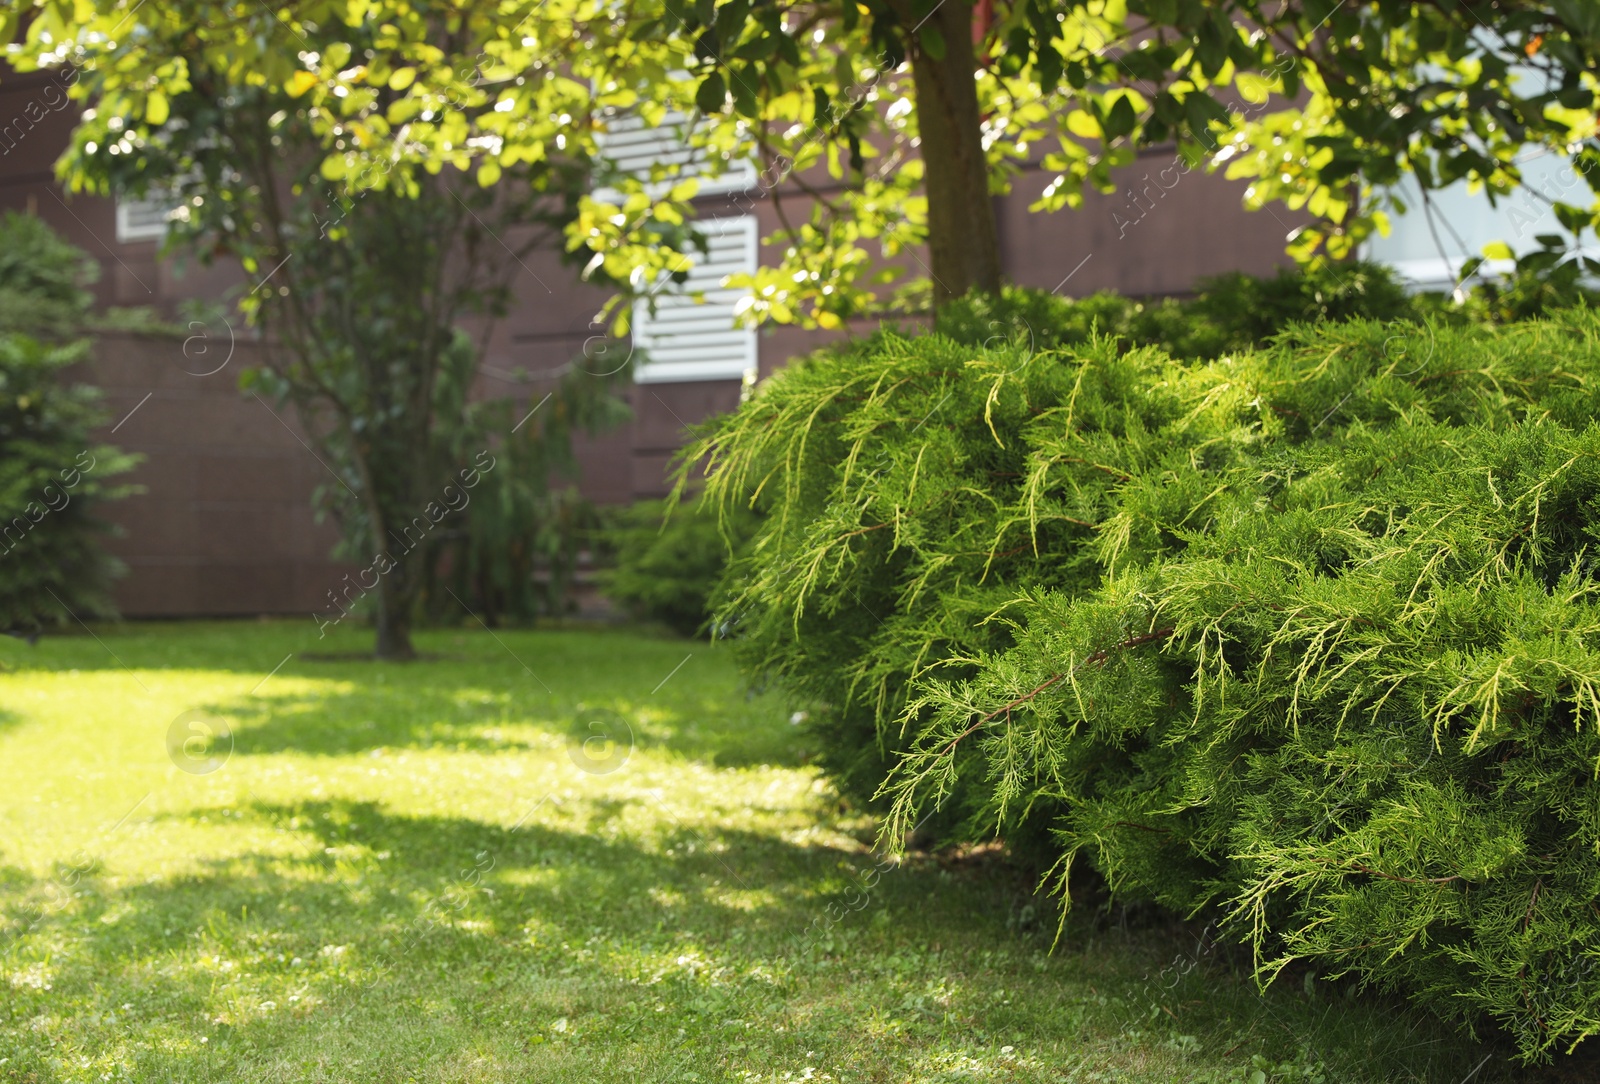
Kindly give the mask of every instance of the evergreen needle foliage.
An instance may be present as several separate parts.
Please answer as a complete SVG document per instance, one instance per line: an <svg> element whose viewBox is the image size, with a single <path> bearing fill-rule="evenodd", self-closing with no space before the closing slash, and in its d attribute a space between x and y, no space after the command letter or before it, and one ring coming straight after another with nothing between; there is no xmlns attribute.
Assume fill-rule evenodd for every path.
<svg viewBox="0 0 1600 1084"><path fill-rule="evenodd" d="M37 218L8 212L0 221L0 630L32 636L45 626L69 624L75 617L112 616L111 585L123 566L100 546L110 528L95 515L95 503L124 496L132 489L111 480L134 467L137 458L91 440L91 431L105 420L98 390L73 381L68 369L88 357L89 341L71 338L87 329L93 297L87 289L97 268L87 255L59 237Z"/></svg>
<svg viewBox="0 0 1600 1084"><path fill-rule="evenodd" d="M1445 1015L1497 1018L1530 1057L1600 1029L1600 918L1593 909L1600 892L1600 588L1593 575L1600 488L1600 429L1518 424L1504 431L1422 423L1352 431L1340 445L1296 448L1267 465L1243 468L1174 555L1109 579L1087 597L1035 596L1016 645L982 661L973 680L926 682L908 709L919 736L892 783L904 822L923 793L951 785L957 747L970 742L1000 818L1031 802L1047 807L1067 865L1081 850L1120 889L1190 911L1220 906L1255 946L1263 980L1294 959L1411 991Z"/></svg>
<svg viewBox="0 0 1600 1084"><path fill-rule="evenodd" d="M126 495L131 489L111 481L136 463L135 458L91 439L91 430L103 420L98 390L72 383L62 370L85 359L87 342L49 346L25 335L0 332L0 630L32 635L46 626L71 624L75 617L114 616L110 587L124 567L100 545L110 528L96 516L96 503Z"/></svg>
<svg viewBox="0 0 1600 1084"><path fill-rule="evenodd" d="M847 792L889 804L891 839L927 817L946 838L993 833L1059 861L1060 886L1074 856L1089 858L1117 890L1187 910L1220 909L1256 947L1263 981L1296 957L1407 990L1448 1016L1501 1021L1531 1059L1600 1027L1595 898L1600 895L1600 807L1592 784L1600 759L1600 619L1591 585L1600 447L1600 320L1579 309L1501 327L1364 321L1291 328L1266 349L1194 363L1100 338L1037 349L1037 338L883 334L782 371L737 412L708 425L687 458L708 463L707 497L726 510L752 504L764 518L725 586L737 651L812 707L828 768Z"/></svg>

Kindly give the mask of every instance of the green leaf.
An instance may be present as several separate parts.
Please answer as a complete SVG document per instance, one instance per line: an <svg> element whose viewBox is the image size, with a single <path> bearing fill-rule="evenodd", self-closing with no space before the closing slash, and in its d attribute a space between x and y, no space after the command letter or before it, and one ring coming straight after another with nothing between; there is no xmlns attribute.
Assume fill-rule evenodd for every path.
<svg viewBox="0 0 1600 1084"><path fill-rule="evenodd" d="M779 51L782 34L760 33L747 40L734 51L733 56L740 59L751 60L760 60L769 58Z"/></svg>
<svg viewBox="0 0 1600 1084"><path fill-rule="evenodd" d="M1214 23L1209 21L1202 24L1198 29L1198 36L1195 43L1196 53L1203 74L1209 79L1217 74L1227 60L1227 41Z"/></svg>
<svg viewBox="0 0 1600 1084"><path fill-rule="evenodd" d="M1559 17L1581 35L1591 39L1600 38L1600 5L1591 0L1552 0L1551 6Z"/></svg>
<svg viewBox="0 0 1600 1084"><path fill-rule="evenodd" d="M732 43L738 41L742 36L745 22L750 12L749 0L731 0L717 11L714 23L714 27L720 40Z"/></svg>
<svg viewBox="0 0 1600 1084"><path fill-rule="evenodd" d="M1118 97L1107 114L1103 125L1107 139L1114 139L1129 135L1137 123L1137 116L1130 99L1126 94Z"/></svg>
<svg viewBox="0 0 1600 1084"><path fill-rule="evenodd" d="M1485 258L1495 260L1513 260L1516 256L1508 244L1502 241L1495 241L1484 245L1482 251Z"/></svg>
<svg viewBox="0 0 1600 1084"><path fill-rule="evenodd" d="M668 28L674 30L681 26L687 25L694 16L693 5L686 3L682 0L664 0L664 7Z"/></svg>
<svg viewBox="0 0 1600 1084"><path fill-rule="evenodd" d="M814 126L821 128L831 127L832 119L829 109L830 105L830 97L827 90L821 86L814 86L813 91Z"/></svg>
<svg viewBox="0 0 1600 1084"><path fill-rule="evenodd" d="M777 39L777 51L781 59L786 63L796 68L801 67L801 56L797 45L793 36L788 34L778 34Z"/></svg>
<svg viewBox="0 0 1600 1084"><path fill-rule="evenodd" d="M1290 100L1294 100L1299 96L1301 85L1297 58L1293 63L1280 71L1280 77L1282 81L1282 92L1284 97Z"/></svg>
<svg viewBox="0 0 1600 1084"><path fill-rule="evenodd" d="M697 37L694 46L694 53L697 60L717 63L721 61L719 40L714 29L707 28Z"/></svg>
<svg viewBox="0 0 1600 1084"><path fill-rule="evenodd" d="M1101 139L1104 133L1101 125L1091 114L1083 110L1073 110L1066 116L1066 126L1071 133L1084 139Z"/></svg>
<svg viewBox="0 0 1600 1084"><path fill-rule="evenodd" d="M1564 228L1576 234L1580 233L1590 225L1593 220L1591 212L1586 209L1563 203L1557 201L1552 209L1556 217Z"/></svg>
<svg viewBox="0 0 1600 1084"><path fill-rule="evenodd" d="M759 70L754 64L740 66L738 70L730 68L730 89L732 93L735 111L739 115L753 119L760 116L760 108L758 90L760 79Z"/></svg>
<svg viewBox="0 0 1600 1084"><path fill-rule="evenodd" d="M724 78L720 71L713 70L700 84L697 89L695 99L697 107L707 115L721 113L726 107L727 90Z"/></svg>
<svg viewBox="0 0 1600 1084"><path fill-rule="evenodd" d="M1195 91L1188 94L1184 100L1184 109L1191 134L1209 150L1216 148L1217 140L1211 129L1211 121L1218 106L1206 93Z"/></svg>
<svg viewBox="0 0 1600 1084"><path fill-rule="evenodd" d="M1170 91L1164 90L1153 99L1152 110L1154 116L1167 124L1175 126L1181 124L1183 117L1182 105Z"/></svg>
<svg viewBox="0 0 1600 1084"><path fill-rule="evenodd" d="M1061 56L1055 48L1047 44L1042 44L1037 51L1036 60L1038 79L1042 91L1047 94L1053 92L1059 84L1064 72L1064 66Z"/></svg>
<svg viewBox="0 0 1600 1084"><path fill-rule="evenodd" d="M928 56L936 61L942 61L946 54L946 44L942 34L937 26L930 21L924 24L919 33L919 41L923 50Z"/></svg>

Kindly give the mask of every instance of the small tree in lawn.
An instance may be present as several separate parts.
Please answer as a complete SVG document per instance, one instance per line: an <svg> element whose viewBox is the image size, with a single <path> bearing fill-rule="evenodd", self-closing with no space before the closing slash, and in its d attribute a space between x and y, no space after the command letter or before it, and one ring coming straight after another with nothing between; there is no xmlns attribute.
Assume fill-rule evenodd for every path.
<svg viewBox="0 0 1600 1084"><path fill-rule="evenodd" d="M319 496L343 527L345 554L371 569L361 587L376 596L376 654L389 660L412 657L411 621L429 547L418 537L458 472L485 465L454 461L466 398L477 372L478 349L457 327L464 318L499 316L524 254L558 234L575 209L569 168L552 161L518 166L504 185L486 190L454 170L416 173L402 185L348 183L322 154L302 97L223 64L212 69L184 49L194 27L163 21L164 37L127 42L129 54L165 53L182 72L155 110L147 98L142 124L125 125L126 92L101 67L86 77L98 101L85 115L68 173L74 185L102 191L169 194L178 202L172 223L176 244L198 243L208 255L240 258L255 284L240 304L265 330L266 368L245 377L248 389L294 403L320 458L332 473ZM587 374L575 371L559 393L566 397ZM353 597L348 585L331 599L342 607Z"/></svg>
<svg viewBox="0 0 1600 1084"><path fill-rule="evenodd" d="M389 190L367 193L344 210L332 205L326 238L310 232L304 219L280 252L287 261L267 283L258 312L269 338L269 366L257 374L257 386L293 403L337 479L326 480L319 493L323 505L338 517L344 537L343 554L372 569L357 581L361 589L376 578L374 620L378 658L411 658L411 623L436 522L451 511L445 488L463 484L456 471L480 472L494 457L453 461L446 436L465 421L449 388L473 384L479 351L455 325L462 316L498 312L511 261L478 218L510 226L481 188L457 193L445 177L431 179L413 198ZM340 607L351 603L348 587L333 599Z"/></svg>

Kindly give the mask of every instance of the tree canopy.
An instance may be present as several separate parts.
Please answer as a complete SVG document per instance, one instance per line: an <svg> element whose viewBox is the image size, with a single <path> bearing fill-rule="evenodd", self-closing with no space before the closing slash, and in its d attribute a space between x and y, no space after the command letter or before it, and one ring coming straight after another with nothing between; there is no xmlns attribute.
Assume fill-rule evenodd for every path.
<svg viewBox="0 0 1600 1084"><path fill-rule="evenodd" d="M649 125L677 124L713 170L753 158L760 180L743 199L772 199L784 222L783 259L756 274L748 317L834 326L879 298L903 249L925 244L936 299L999 286L999 266L988 194L1004 191L1026 163L1053 174L1035 210L1078 206L1089 188L1107 190L1140 146L1172 144L1177 168L1213 168L1249 181L1246 204L1285 203L1314 217L1288 241L1299 259L1344 258L1405 205L1395 186L1409 176L1426 192L1463 180L1504 196L1522 183L1519 162L1531 147L1570 158L1588 185L1543 194L1574 238L1595 224L1597 176L1595 63L1600 9L1582 0L1464 0L1443 5L1396 0L1228 0L818 0L469 0L448 6L388 0L134 4L121 0L36 0L5 15L14 64L78 66L74 93L96 101L61 168L72 184L86 184L93 155L140 154L200 66L240 84L278 88L304 105L320 141L322 177L352 187L416 191L424 174L457 168L489 186L513 169L560 161L588 171L596 186L568 226L566 243L590 274L635 295L697 255L690 205L698 181L663 164L649 177L620 175L605 162L605 134L630 113ZM559 184L564 170L532 168L532 184Z"/></svg>
<svg viewBox="0 0 1600 1084"><path fill-rule="evenodd" d="M175 203L170 233L206 258L237 257L251 277L238 303L267 331L262 368L243 375L250 390L293 404L328 473L317 503L340 522L346 556L365 567L332 589L318 625L336 624L357 602L375 603L376 652L387 659L411 657L410 626L421 594L436 586L441 553L454 547L457 570L473 569L476 591L457 581L469 598L497 587L514 600L531 587L531 552L560 510L551 476L570 464L572 427L593 427L617 416L606 375L569 369L548 385L552 406L530 425L518 426L509 402L476 403L471 394L483 348L463 331L469 321L482 339L509 304L511 282L532 247L559 242L585 178L549 158L505 166L503 184L485 187L455 169L417 170L402 184L336 183L320 123L325 113L292 77L285 83L233 62L246 52L192 47L215 29L205 8L197 6L119 30L121 41L78 27L103 52L71 60L102 86L83 114L67 168L75 186L122 195L159 195ZM338 53L382 39L382 26L334 21L294 27L306 56ZM121 78L142 89L136 117L114 87ZM497 452L518 464L520 478L490 477ZM158 56L161 75L140 81L131 73ZM264 11L263 33L285 25Z"/></svg>

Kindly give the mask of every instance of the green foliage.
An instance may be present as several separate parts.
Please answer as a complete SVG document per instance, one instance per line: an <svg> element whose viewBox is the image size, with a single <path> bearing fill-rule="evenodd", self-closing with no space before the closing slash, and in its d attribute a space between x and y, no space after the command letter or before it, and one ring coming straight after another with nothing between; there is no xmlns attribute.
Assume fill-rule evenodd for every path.
<svg viewBox="0 0 1600 1084"><path fill-rule="evenodd" d="M0 330L26 334L36 338L60 341L83 332L93 298L87 288L98 278L99 266L88 254L60 238L40 217L8 211L0 219Z"/></svg>
<svg viewBox="0 0 1600 1084"><path fill-rule="evenodd" d="M988 773L999 815L1042 799L1068 864L1081 851L1121 890L1187 910L1220 908L1257 949L1258 974L1268 979L1292 959L1408 991L1443 1015L1497 1020L1530 1058L1600 1031L1600 922L1592 908L1600 892L1600 807L1593 781L1600 754L1600 586L1594 577L1600 486L1600 429L1520 423L1501 430L1406 421L1392 428L1353 427L1342 442L1299 445L1211 481L1229 489L1189 519L1171 556L1109 579L1084 598L1041 592L1022 608L1024 630L1013 648L983 660L973 681L927 683L908 713L927 716L899 779L908 800L919 785L948 786L952 745L976 745L970 770Z"/></svg>
<svg viewBox="0 0 1600 1084"><path fill-rule="evenodd" d="M603 137L628 116L664 127L672 111L694 119L681 130L713 170L755 162L762 196L780 186L807 189L822 172L849 197L809 199L805 217L785 214L779 257L752 276L751 317L837 327L897 275L903 248L926 243L939 289L966 292L963 266L941 267L947 242L996 240L993 224L974 217L984 189L1003 193L1029 162L1051 175L1030 210L1082 208L1087 190L1115 192L1141 146L1178 149L1153 182L1165 190L1199 169L1247 180L1246 207L1281 203L1312 220L1289 238L1295 257L1345 259L1404 207L1402 183L1427 193L1465 180L1501 197L1517 191L1531 150L1561 156L1577 172L1550 197L1564 232L1578 238L1597 222L1596 62L1600 25L1588 0L1497 0L1496 4L1226 0L1010 0L975 11L969 0L931 6L882 0L818 0L797 20L750 0L640 0L623 8L593 0L471 0L445 8L399 1L272 8L245 0L180 0L131 10L124 0L32 1L0 10L15 66L63 69L75 97L92 98L62 168L76 185L108 167L137 172L162 131L193 116L196 90L224 109L247 103L258 89L304 119L312 138L287 160L353 191L387 187L409 193L446 167L488 188L519 167L545 192L563 185L554 163L569 163L596 181L566 227L566 243L602 279L640 295L695 257L691 206L699 181L665 160L643 175L621 176L604 154Z"/></svg>
<svg viewBox="0 0 1600 1084"><path fill-rule="evenodd" d="M1208 358L1262 344L1292 324L1362 318L1383 321L1414 319L1420 314L1417 300L1408 295L1392 269L1380 264L1357 262L1298 269L1280 269L1272 278L1233 272L1200 282L1195 299L1148 308L1144 321L1135 320L1134 337L1140 342L1164 346L1174 357Z"/></svg>
<svg viewBox="0 0 1600 1084"><path fill-rule="evenodd" d="M603 584L606 595L639 618L661 622L686 637L704 633L712 618L714 597L732 554L737 552L755 529L756 519L747 509L738 509L720 526L714 511L699 503L675 507L664 501L640 501L624 510L609 537L615 552L615 567L607 571Z"/></svg>
<svg viewBox="0 0 1600 1084"><path fill-rule="evenodd" d="M1551 309L1581 305L1595 306L1600 303L1600 290L1594 289L1594 276L1600 272L1600 260L1567 252L1561 235L1542 235L1537 236L1540 246L1517 257L1510 273L1503 278L1486 277L1466 301L1466 309L1477 318L1497 322L1533 318ZM1477 272L1484 260L1475 257L1462 268L1461 277L1464 281ZM1501 249L1509 256L1509 245L1490 245L1490 249Z"/></svg>
<svg viewBox="0 0 1600 1084"><path fill-rule="evenodd" d="M729 614L747 663L790 684L796 696L814 706L826 766L849 795L870 804L901 740L895 719L906 681L926 667L968 667L970 653L1008 642L1007 608L1017 604L1017 587L1086 586L1101 574L1089 544L1100 537L1118 481L1142 471L1181 469L1192 445L1214 459L1228 452L1232 419L1216 415L1217 433L1175 441L1167 429L1210 395L1242 395L1232 373L1241 365L1325 437L1336 413L1365 409L1367 398L1351 401L1362 365L1409 370L1422 355L1438 360L1437 334L1481 356L1486 345L1441 324L1355 324L1340 331L1355 354L1316 402L1302 402L1301 368L1320 358L1317 346L1291 339L1279 353L1255 355L1196 371L1148 348L1118 357L1118 348L1153 339L1172 349L1222 349L1245 335L1240 318L1225 324L1229 299L1243 293L1274 297L1280 319L1305 316L1330 302L1325 280L1281 278L1251 284L1229 277L1204 289L1195 300L1146 306L1106 293L1075 302L1038 291L1011 289L998 299L974 294L940 310L936 335L910 339L894 332L820 354L777 375L739 412L715 423L684 461L712 455L711 496L725 511L753 502L771 516L741 564ZM1371 300L1385 316L1394 306L1392 282L1381 268L1359 267L1345 280L1367 283L1332 296L1346 313ZM1063 463L1029 458L1063 409L1094 447L1059 449ZM1531 382L1547 378L1537 346L1526 346L1512 357L1483 365L1516 364ZM973 812L959 800L933 824L949 830ZM1256 319L1263 334L1286 331Z"/></svg>
<svg viewBox="0 0 1600 1084"><path fill-rule="evenodd" d="M69 382L62 370L84 359L86 343L51 347L22 334L0 332L0 630L33 632L45 625L63 625L78 617L113 615L109 587L123 565L103 551L100 542L108 527L94 515L95 503L124 495L130 490L110 484L111 478L132 468L137 459L91 440L90 431L104 420L97 390Z"/></svg>
<svg viewBox="0 0 1600 1084"><path fill-rule="evenodd" d="M564 614L581 547L595 528L596 512L567 481L577 474L572 439L577 431L592 434L627 420L628 405L615 394L617 384L632 374L627 366L601 378L575 364L558 376L546 395L528 402L508 399L474 401L469 397L477 365L467 360L472 345L461 335L457 348L465 353L440 382L436 440L438 462L468 465L488 451L492 462L458 514L430 544L422 588L424 610L435 619L459 619L464 604L479 612L491 628L503 620L526 622L541 614Z"/></svg>
<svg viewBox="0 0 1600 1084"><path fill-rule="evenodd" d="M914 340L884 332L862 344L815 356L775 374L740 411L711 423L684 461L708 460L707 496L726 514L751 501L764 516L751 545L732 566L724 619L746 664L775 678L808 706L822 741L822 762L847 793L868 800L885 776L898 737L890 721L898 715L908 682L929 667L948 669L978 650L1007 642L1002 615L1020 583L1086 587L1095 574L1086 545L1099 518L1109 514L1109 480L1124 473L1116 463L1134 436L1179 417L1177 402L1153 401L1122 411L1131 391L1168 364L1150 350L1119 358L1108 341L1093 347L1104 367L1029 364L1030 353L1013 343L978 349L935 334ZM1035 501L1023 431L1034 426L1037 408L1076 399L1081 413L1102 428L1105 457L1082 456L1078 490Z"/></svg>
<svg viewBox="0 0 1600 1084"><path fill-rule="evenodd" d="M1196 364L1101 337L1035 350L1019 336L880 335L777 373L736 413L708 424L685 460L709 462L708 497L724 509L754 505L763 521L731 575L725 615L745 663L776 678L813 711L827 767L846 793L892 801L891 838L928 815L945 838L979 838L999 829L1010 842L1068 861L1082 850L1120 891L1183 908L1226 909L1262 952L1263 977L1297 955L1404 988L1445 1012L1500 1019L1531 1057L1595 1024L1598 987L1571 953L1593 931L1569 912L1598 887L1584 862L1600 832L1573 773L1598 753L1577 720L1592 711L1586 561L1590 436L1577 436L1600 411L1600 318L1575 309L1542 321L1502 325L1360 321L1287 327L1270 346ZM1537 772L1512 778L1502 732L1468 719L1494 703ZM1512 994L1523 966L1573 979L1535 1008ZM1550 914L1511 926L1549 892ZM1392 766L1402 752L1420 767L1402 778ZM1438 803L1411 795L1426 782Z"/></svg>
<svg viewBox="0 0 1600 1084"><path fill-rule="evenodd" d="M1157 345L1174 357L1208 359L1262 345L1293 324L1359 318L1378 320L1419 320L1428 314L1450 315L1433 299L1408 295L1392 269L1380 264L1357 262L1301 270L1285 268L1269 278L1235 272L1200 280L1194 298L1141 302L1106 290L1077 300L1034 289L1008 288L999 296L973 294L943 306L935 315L934 330L959 341L976 344L1010 340L1034 350L1087 343L1097 335L1113 339L1124 346ZM1546 303L1530 312L1520 310L1509 318L1521 318L1579 300L1575 293L1556 291L1537 295ZM1472 313L1485 320L1500 311L1484 305Z"/></svg>
<svg viewBox="0 0 1600 1084"><path fill-rule="evenodd" d="M553 243L575 211L577 172L557 162L506 163L504 187L487 188L455 174L415 177L407 184L379 188L321 169L314 107L294 87L263 82L257 70L203 62L182 26L196 12L172 8L147 47L175 49L182 57L183 76L151 93L161 104L136 136L115 115L114 98L86 114L79 134L102 150L86 155L74 183L112 196L155 195L175 203L168 245L193 247L203 258L234 257L257 282L239 293L238 306L266 331L263 371L245 374L245 386L293 402L312 445L337 478L318 495L321 509L333 513L343 532L342 552L368 568L358 590L373 593L377 655L410 658L409 634L442 547L455 549L457 577L470 577L491 613L529 610L529 564L562 536L548 529L570 509L547 506L547 475L567 453L533 432L511 441L509 425L500 427L516 469L533 472L527 477L493 476L463 541L449 548L434 530L446 487L470 466L496 419L509 413L465 406L481 354L459 329L471 319L482 334L507 310L513 278L525 272L524 257L541 244ZM352 54L336 22L301 33L295 52L311 58ZM558 402L572 407L604 397L607 374L593 390L575 390L579 373L562 379ZM362 49L384 30L368 25L355 43ZM430 537L426 546L403 540L413 526ZM120 142L137 140L139 153L121 154Z"/></svg>
<svg viewBox="0 0 1600 1084"><path fill-rule="evenodd" d="M113 447L91 442L91 431L105 420L98 390L71 381L65 370L87 357L89 342L68 339L87 324L92 296L86 289L98 268L86 254L61 239L37 218L8 212L0 221L0 630L32 633L44 626L70 623L74 616L112 616L110 586L123 567L99 546L109 527L93 515L95 504L131 492L109 482L138 461Z"/></svg>

